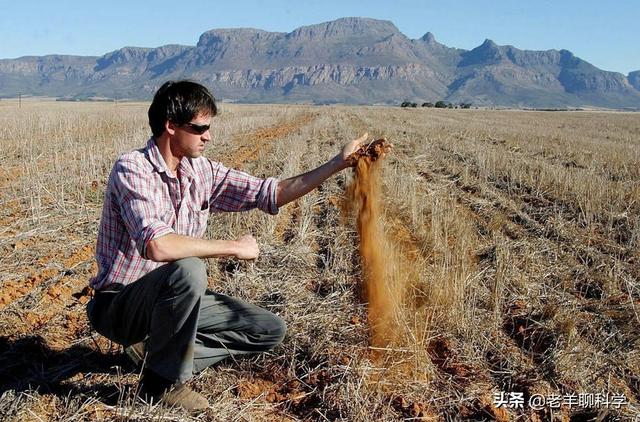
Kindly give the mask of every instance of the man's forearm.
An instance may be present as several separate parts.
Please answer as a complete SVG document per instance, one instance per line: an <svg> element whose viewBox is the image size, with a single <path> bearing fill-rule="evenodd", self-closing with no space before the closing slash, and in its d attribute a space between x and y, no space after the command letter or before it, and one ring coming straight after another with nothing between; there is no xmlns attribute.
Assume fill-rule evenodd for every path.
<svg viewBox="0 0 640 422"><path fill-rule="evenodd" d="M171 233L152 240L147 244L147 257L152 260L158 262L168 262L189 257L198 257L202 258L236 256L238 251L238 246L236 241L230 240L216 240L202 239Z"/></svg>
<svg viewBox="0 0 640 422"><path fill-rule="evenodd" d="M301 175L282 180L278 184L276 198L277 206L280 207L306 194L317 187L334 174L348 167L347 163L340 155L336 155L334 158L317 168Z"/></svg>

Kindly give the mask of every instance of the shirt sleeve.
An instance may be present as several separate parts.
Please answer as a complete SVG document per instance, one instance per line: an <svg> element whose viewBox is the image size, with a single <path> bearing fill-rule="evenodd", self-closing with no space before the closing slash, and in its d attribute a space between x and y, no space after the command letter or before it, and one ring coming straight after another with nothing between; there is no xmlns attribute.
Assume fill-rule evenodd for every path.
<svg viewBox="0 0 640 422"><path fill-rule="evenodd" d="M278 180L272 177L265 179L258 178L238 170L228 168L217 162L210 162L212 167L213 181L211 194L209 203L211 212L222 211L244 211L256 208L273 215L277 214L279 210L277 206L276 195Z"/></svg>
<svg viewBox="0 0 640 422"><path fill-rule="evenodd" d="M121 216L129 236L134 242L139 253L143 258L148 259L146 255L146 248L149 242L158 237L175 232L161 218L157 200L155 200L151 182L152 172L143 168L140 164L126 160L118 160L114 167L111 181L115 198L119 206Z"/></svg>

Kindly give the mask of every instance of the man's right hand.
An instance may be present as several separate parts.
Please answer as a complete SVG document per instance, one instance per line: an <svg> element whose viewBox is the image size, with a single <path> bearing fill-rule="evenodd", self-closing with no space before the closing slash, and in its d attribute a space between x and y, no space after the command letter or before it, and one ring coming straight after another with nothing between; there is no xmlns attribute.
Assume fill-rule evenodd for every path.
<svg viewBox="0 0 640 422"><path fill-rule="evenodd" d="M255 238L252 235L248 234L242 236L236 240L236 250L235 257L242 260L250 260L258 258L259 254L259 247Z"/></svg>

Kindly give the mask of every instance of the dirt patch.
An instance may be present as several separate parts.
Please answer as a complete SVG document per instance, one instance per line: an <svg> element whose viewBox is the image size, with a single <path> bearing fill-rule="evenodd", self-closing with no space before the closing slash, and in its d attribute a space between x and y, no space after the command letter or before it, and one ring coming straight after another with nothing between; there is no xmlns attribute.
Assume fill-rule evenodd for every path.
<svg viewBox="0 0 640 422"><path fill-rule="evenodd" d="M292 380L288 382L275 382L265 379L257 378L250 380L245 380L239 383L236 389L236 393L239 398L243 400L253 400L261 398L270 403L279 403L287 401L294 405L299 405L307 395L301 382L296 380Z"/></svg>
<svg viewBox="0 0 640 422"><path fill-rule="evenodd" d="M322 407L326 397L324 393L326 388L336 380L326 368L319 368L293 378L285 377L283 368L277 368L267 375L262 377L254 377L240 382L235 389L236 396L244 401L254 401L259 400L278 405L282 409L304 419L317 415L316 410Z"/></svg>
<svg viewBox="0 0 640 422"><path fill-rule="evenodd" d="M74 250L71 254L67 255L61 250L57 250L52 253L39 258L38 262L43 266L52 262L61 262L61 263L65 269L70 269L84 262L91 260L94 256L95 246L92 242Z"/></svg>
<svg viewBox="0 0 640 422"><path fill-rule="evenodd" d="M2 291L0 294L0 310L16 300L21 298L45 281L50 279L58 274L60 272L55 269L46 269L38 271L34 269L27 278L16 280L9 280L2 285Z"/></svg>
<svg viewBox="0 0 640 422"><path fill-rule="evenodd" d="M432 361L439 370L453 377L454 381L463 386L468 386L472 378L478 377L470 366L462 362L456 348L451 340L443 338L438 338L429 345L428 350Z"/></svg>
<svg viewBox="0 0 640 422"><path fill-rule="evenodd" d="M514 312L507 316L503 325L506 334L510 336L522 350L532 357L534 361L540 365L547 365L552 364L548 358L553 354L558 341L557 336L551 329L547 328L543 320L543 315L535 313L520 313Z"/></svg>
<svg viewBox="0 0 640 422"><path fill-rule="evenodd" d="M308 124L316 118L318 114L308 113L304 113L292 120L281 122L275 125L262 128L247 134L242 134L234 137L233 142L239 145L237 149L222 160L235 168L240 168L245 163L257 160L261 154L267 154L272 147L271 142L277 139L283 138L293 133Z"/></svg>
<svg viewBox="0 0 640 422"><path fill-rule="evenodd" d="M65 347L78 338L78 335L86 331L89 326L84 312L84 306L88 301L90 297L82 294L82 289L77 293L72 292L87 282L85 278L71 278L63 277L44 290L35 294L33 300L37 304L28 310L18 308L4 317L2 335L11 339L16 339L26 334L40 333L43 339L52 347Z"/></svg>
<svg viewBox="0 0 640 422"><path fill-rule="evenodd" d="M67 277L73 273L72 269L81 264L93 258L94 247L91 243L78 249L65 258L63 252L59 251L54 252L38 259L38 264L49 266L56 262L61 262L64 270L56 268L43 268L30 270L27 276L19 279L6 281L2 286L2 291L0 294L0 310L13 302L22 298L30 293L46 282L58 276L62 278ZM72 289L59 283L49 287L44 293L44 295L53 299L62 299L71 297ZM32 247L28 245L24 247Z"/></svg>
<svg viewBox="0 0 640 422"><path fill-rule="evenodd" d="M410 419L417 419L423 421L438 421L439 419L437 415L428 407L428 405L422 402L409 399L399 395L392 398L391 401L391 405L402 417Z"/></svg>
<svg viewBox="0 0 640 422"><path fill-rule="evenodd" d="M499 408L494 405L493 399L490 394L485 394L480 397L464 403L462 405L451 412L453 417L457 420L476 421L487 421L508 422L514 419L505 408L501 407Z"/></svg>
<svg viewBox="0 0 640 422"><path fill-rule="evenodd" d="M282 209L275 228L275 235L284 242L288 243L292 241L295 235L295 226L299 223L301 211L298 201L294 201L290 206Z"/></svg>

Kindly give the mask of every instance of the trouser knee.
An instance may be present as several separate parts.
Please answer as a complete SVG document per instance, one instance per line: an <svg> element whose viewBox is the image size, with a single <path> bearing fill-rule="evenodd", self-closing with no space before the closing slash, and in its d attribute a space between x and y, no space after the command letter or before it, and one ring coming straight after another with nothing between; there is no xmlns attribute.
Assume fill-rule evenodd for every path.
<svg viewBox="0 0 640 422"><path fill-rule="evenodd" d="M205 262L202 259L193 257L179 259L170 264L174 267L172 285L176 292L181 293L200 296L204 294L208 284Z"/></svg>
<svg viewBox="0 0 640 422"><path fill-rule="evenodd" d="M273 317L270 326L269 330L270 342L269 341L270 348L274 347L282 343L286 334L287 330L287 326L283 319L273 313Z"/></svg>

